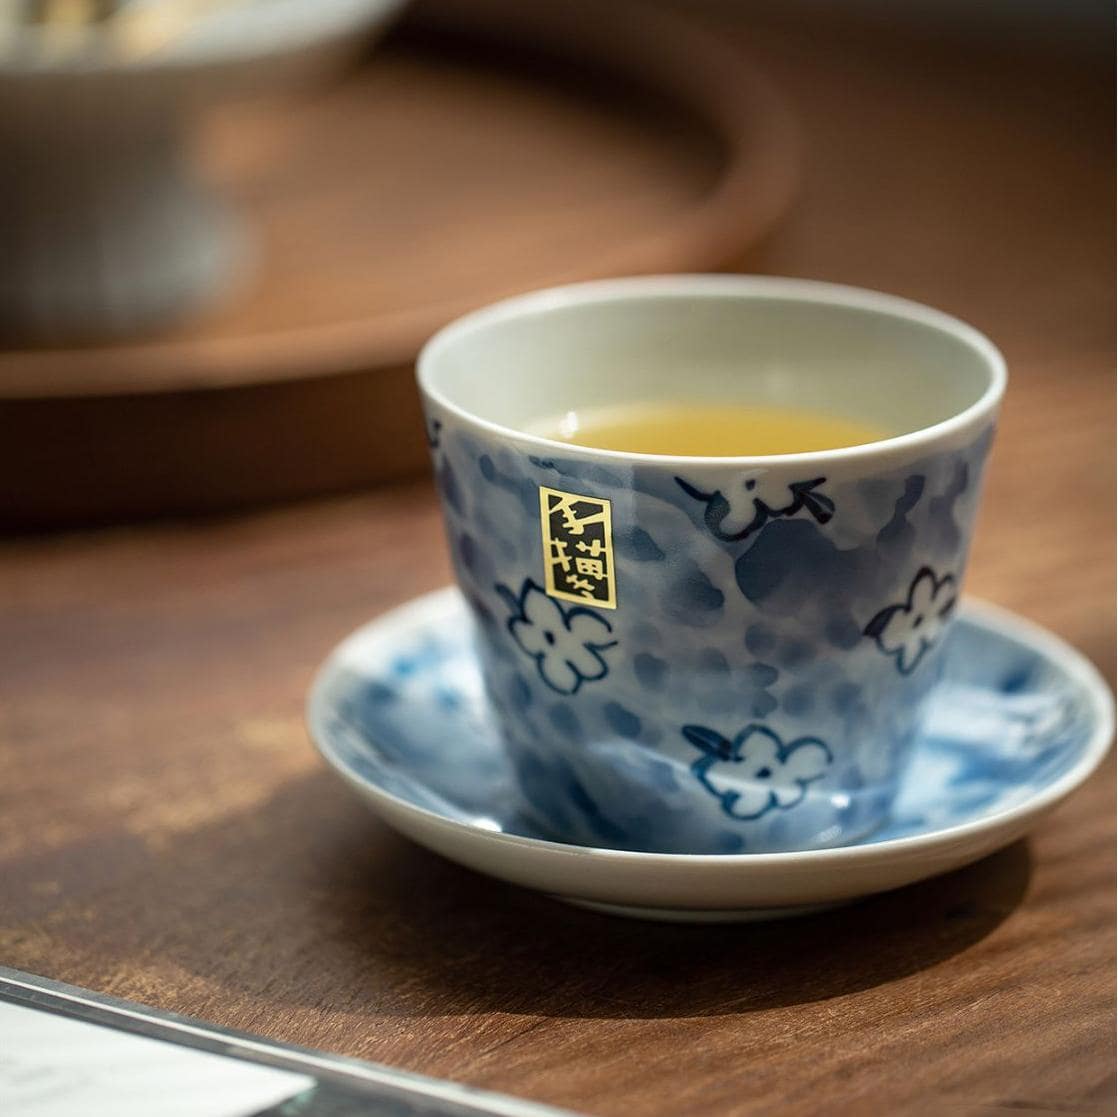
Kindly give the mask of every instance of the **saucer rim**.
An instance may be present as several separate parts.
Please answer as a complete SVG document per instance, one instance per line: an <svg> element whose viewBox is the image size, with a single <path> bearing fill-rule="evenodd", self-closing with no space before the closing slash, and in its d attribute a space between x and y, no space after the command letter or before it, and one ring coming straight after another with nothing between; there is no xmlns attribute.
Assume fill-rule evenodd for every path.
<svg viewBox="0 0 1118 1117"><path fill-rule="evenodd" d="M421 818L437 827L520 850L600 861L718 867L790 867L808 861L842 867L895 855L899 858L964 843L991 830L1024 830L1023 824L1048 812L1084 783L1095 772L1111 748L1115 724L1114 694L1093 662L1052 631L1002 606L969 596L961 602L958 617L1001 637L1029 647L1049 661L1058 663L1065 674L1082 688L1094 715L1091 735L1079 760L1067 772L1019 804L967 822L882 841L814 849L772 852L709 854L638 851L579 845L476 827L402 799L355 772L334 750L327 733L316 731L326 707L326 689L350 650L367 639L374 630L406 627L446 609L452 601L464 602L458 586L449 585L418 595L363 624L340 641L316 671L303 709L308 735L317 752L344 781L364 795L384 803L391 812L401 811Z"/></svg>

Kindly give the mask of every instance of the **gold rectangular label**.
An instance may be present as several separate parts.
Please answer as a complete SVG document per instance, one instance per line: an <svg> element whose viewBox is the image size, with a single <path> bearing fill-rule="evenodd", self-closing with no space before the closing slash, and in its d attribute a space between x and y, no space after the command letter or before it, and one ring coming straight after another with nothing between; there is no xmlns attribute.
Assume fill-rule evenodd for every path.
<svg viewBox="0 0 1118 1117"><path fill-rule="evenodd" d="M540 486L539 493L546 593L556 598L611 609L616 608L616 593L610 500L568 493Z"/></svg>

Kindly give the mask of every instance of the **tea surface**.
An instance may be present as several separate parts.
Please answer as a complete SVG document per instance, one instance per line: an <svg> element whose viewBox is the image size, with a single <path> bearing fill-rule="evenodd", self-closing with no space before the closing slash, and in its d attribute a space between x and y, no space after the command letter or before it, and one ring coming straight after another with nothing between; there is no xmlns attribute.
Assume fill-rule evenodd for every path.
<svg viewBox="0 0 1118 1117"><path fill-rule="evenodd" d="M891 436L887 431L845 418L806 410L767 406L750 406L735 404L650 403L571 411L560 420L536 426L531 433L582 446L623 452L704 457L771 455L819 451L864 444Z"/></svg>

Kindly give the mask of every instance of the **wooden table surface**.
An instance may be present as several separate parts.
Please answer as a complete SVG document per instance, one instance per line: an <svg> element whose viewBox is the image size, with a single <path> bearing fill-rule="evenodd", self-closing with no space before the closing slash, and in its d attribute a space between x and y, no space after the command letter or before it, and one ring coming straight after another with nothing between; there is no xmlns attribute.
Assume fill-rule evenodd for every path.
<svg viewBox="0 0 1118 1117"><path fill-rule="evenodd" d="M309 678L332 645L359 622L449 578L431 486L423 480L363 495L227 519L5 541L0 566L0 961L215 1022L603 1115L1114 1112L1114 781L1111 763L1025 841L970 868L829 914L776 924L712 927L646 925L582 912L463 871L396 838L323 769L308 745L300 712ZM793 217L743 269L823 277L896 291L968 317L1005 348L1011 383L972 559L969 590L1045 622L1114 676L1114 383L1111 101L1108 76L1089 67L833 30L811 36L773 25L741 34L798 106L809 139L805 189Z"/></svg>

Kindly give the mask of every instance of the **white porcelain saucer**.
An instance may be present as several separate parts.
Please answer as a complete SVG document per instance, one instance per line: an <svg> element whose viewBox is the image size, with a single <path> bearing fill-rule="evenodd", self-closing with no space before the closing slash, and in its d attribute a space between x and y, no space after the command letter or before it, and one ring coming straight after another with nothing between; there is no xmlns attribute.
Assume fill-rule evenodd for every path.
<svg viewBox="0 0 1118 1117"><path fill-rule="evenodd" d="M654 854L562 844L540 836L524 815L513 775L501 748L475 660L468 612L456 588L427 594L359 629L335 650L313 683L308 705L309 729L325 760L388 824L415 841L472 869L579 904L629 916L674 921L733 921L794 915L915 882L968 864L1017 840L1084 781L1107 753L1113 733L1113 699L1093 665L1057 637L1007 611L973 601L965 603L951 634L946 670L888 825L853 845L819 851L720 855Z"/></svg>

